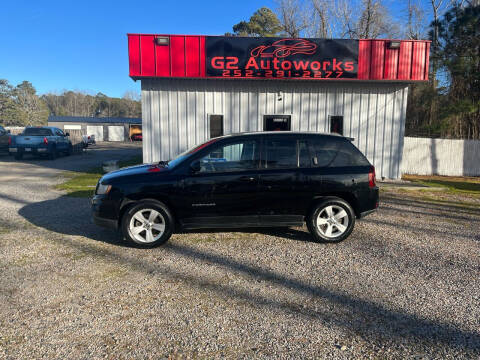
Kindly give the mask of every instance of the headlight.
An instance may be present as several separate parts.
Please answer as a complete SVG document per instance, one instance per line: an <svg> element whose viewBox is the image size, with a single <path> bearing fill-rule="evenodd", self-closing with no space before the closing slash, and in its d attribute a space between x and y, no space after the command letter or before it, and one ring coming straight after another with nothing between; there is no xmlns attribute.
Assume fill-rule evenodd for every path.
<svg viewBox="0 0 480 360"><path fill-rule="evenodd" d="M103 185L99 183L98 182L96 190L96 194L99 195L108 194L111 189L112 186L110 185Z"/></svg>

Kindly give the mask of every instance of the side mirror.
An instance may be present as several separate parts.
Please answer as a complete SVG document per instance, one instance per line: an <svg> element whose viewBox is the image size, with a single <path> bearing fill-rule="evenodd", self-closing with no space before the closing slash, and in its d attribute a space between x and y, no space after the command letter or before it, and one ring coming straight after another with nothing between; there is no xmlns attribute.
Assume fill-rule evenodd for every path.
<svg viewBox="0 0 480 360"><path fill-rule="evenodd" d="M65 136L69 137L71 135L67 132L66 131Z"/></svg>
<svg viewBox="0 0 480 360"><path fill-rule="evenodd" d="M190 164L190 169L192 173L196 173L200 171L201 168L200 163L199 161L194 161L194 162Z"/></svg>
<svg viewBox="0 0 480 360"><path fill-rule="evenodd" d="M6 132L8 133L6 134L10 134L11 132L12 131L8 129Z"/></svg>

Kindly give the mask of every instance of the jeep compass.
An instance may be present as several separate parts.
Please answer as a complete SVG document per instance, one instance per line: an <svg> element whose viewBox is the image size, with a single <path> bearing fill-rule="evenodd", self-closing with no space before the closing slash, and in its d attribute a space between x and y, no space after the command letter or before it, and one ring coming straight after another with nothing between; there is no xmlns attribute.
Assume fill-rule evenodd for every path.
<svg viewBox="0 0 480 360"><path fill-rule="evenodd" d="M302 226L305 222L314 239L323 242L338 242L347 238L354 229L355 220L377 210L379 194L376 184L374 168L349 139L338 135L311 133L281 132L257 132L224 136L212 139L181 154L173 160L125 168L104 175L98 182L92 202L93 218L96 224L121 230L125 238L135 246L152 247L165 243L175 230L181 229Z"/></svg>

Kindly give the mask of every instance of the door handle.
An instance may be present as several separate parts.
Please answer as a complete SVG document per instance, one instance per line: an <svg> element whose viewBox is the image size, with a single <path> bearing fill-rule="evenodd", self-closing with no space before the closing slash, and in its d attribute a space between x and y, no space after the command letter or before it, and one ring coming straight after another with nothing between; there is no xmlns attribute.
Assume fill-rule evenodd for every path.
<svg viewBox="0 0 480 360"><path fill-rule="evenodd" d="M255 180L255 177L246 176L242 176L241 178L240 176L240 181L248 181L250 182Z"/></svg>

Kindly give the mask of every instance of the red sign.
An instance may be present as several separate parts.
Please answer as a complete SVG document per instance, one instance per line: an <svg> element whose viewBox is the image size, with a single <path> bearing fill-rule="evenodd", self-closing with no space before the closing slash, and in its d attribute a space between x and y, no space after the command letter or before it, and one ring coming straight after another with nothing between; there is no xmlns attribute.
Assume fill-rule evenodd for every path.
<svg viewBox="0 0 480 360"><path fill-rule="evenodd" d="M315 79L336 78L357 78L358 50L358 41L354 40L299 39L249 38L225 37L207 37L206 47L207 51L207 76L212 77L235 78L311 78Z"/></svg>

